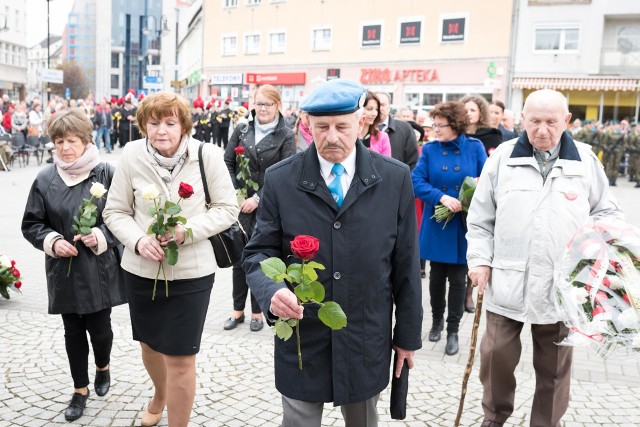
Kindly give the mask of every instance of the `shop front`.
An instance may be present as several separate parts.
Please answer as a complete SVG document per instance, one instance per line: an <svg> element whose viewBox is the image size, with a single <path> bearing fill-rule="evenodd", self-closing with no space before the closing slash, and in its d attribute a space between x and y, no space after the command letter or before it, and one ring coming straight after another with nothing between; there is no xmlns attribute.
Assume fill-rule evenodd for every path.
<svg viewBox="0 0 640 427"><path fill-rule="evenodd" d="M574 118L600 121L628 119L637 123L640 106L640 79L636 78L602 77L521 77L516 76L513 82L513 88L522 91L522 99L525 99L533 91L546 88L562 92L567 98L569 105L569 109Z"/></svg>
<svg viewBox="0 0 640 427"><path fill-rule="evenodd" d="M238 104L242 104L243 102L248 100L248 87L243 84L243 73L221 73L219 74L212 74L210 79L209 94L212 99L224 101L229 98Z"/></svg>
<svg viewBox="0 0 640 427"><path fill-rule="evenodd" d="M279 73L245 73L245 82L253 94L255 87L266 84L270 84L276 87L281 91L282 103L285 108L289 106L293 107L297 107L301 101L305 91L305 85L307 81L307 74L303 72L293 72Z"/></svg>

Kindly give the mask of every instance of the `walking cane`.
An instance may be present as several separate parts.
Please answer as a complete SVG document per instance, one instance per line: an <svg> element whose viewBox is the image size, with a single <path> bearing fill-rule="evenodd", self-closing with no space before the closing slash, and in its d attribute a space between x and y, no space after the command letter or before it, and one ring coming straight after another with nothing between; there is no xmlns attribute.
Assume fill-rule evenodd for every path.
<svg viewBox="0 0 640 427"><path fill-rule="evenodd" d="M478 332L482 309L483 298L484 294L479 294L477 300L475 311L475 314L468 359L463 378L461 395L457 415L455 421L454 427L459 427L460 419L463 411L465 395L466 396L468 380L472 371L475 356L475 352Z"/></svg>

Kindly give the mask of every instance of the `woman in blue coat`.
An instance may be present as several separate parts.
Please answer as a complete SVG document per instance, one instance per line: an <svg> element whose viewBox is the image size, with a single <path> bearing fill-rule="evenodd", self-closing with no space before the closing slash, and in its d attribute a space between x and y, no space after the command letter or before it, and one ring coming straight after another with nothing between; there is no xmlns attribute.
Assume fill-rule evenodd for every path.
<svg viewBox="0 0 640 427"><path fill-rule="evenodd" d="M466 110L461 102L446 102L437 105L430 113L434 123L433 127L436 133L436 141L423 146L421 156L412 174L415 195L424 201L425 205L420 232L420 258L430 260L430 275L429 288L433 321L428 340L435 342L439 341L444 327L444 316L446 305L446 281L449 281L447 328L447 343L445 349L447 355L457 354L459 347L457 334L464 307L467 266L466 261L467 242L465 238L466 230L460 214L455 215L445 227L431 218L437 204L441 203L453 212L460 212L461 204L458 198L460 189L465 176L478 177L487 158L483 144L478 140L464 135L468 122Z"/></svg>

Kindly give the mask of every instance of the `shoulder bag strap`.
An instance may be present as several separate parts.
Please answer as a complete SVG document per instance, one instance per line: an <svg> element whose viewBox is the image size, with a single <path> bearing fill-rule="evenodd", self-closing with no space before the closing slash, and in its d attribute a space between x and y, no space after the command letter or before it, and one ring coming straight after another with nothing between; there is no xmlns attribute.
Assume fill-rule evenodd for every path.
<svg viewBox="0 0 640 427"><path fill-rule="evenodd" d="M205 142L201 142L199 146L198 152L198 156L199 166L205 197L206 205L207 209L211 209L212 205L205 173L204 164L202 153Z"/></svg>

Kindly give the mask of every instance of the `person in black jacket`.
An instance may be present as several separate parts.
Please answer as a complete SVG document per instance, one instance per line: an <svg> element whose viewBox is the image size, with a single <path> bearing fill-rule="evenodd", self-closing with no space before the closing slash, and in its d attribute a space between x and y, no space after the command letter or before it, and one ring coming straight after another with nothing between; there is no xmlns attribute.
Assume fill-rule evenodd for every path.
<svg viewBox="0 0 640 427"><path fill-rule="evenodd" d="M300 107L309 114L314 141L308 149L274 165L267 171L255 231L244 252L243 266L251 289L270 323L277 317L299 318L303 370L299 369L296 339L283 340L275 338L275 384L282 397L284 427L320 427L324 401L340 406L347 426L376 426L378 417L376 407L380 392L388 385L393 347L399 357L393 369L394 376L399 376L405 361L411 369L415 350L421 348L422 299L413 187L409 167L396 160L368 150L358 139L358 129L364 122L362 107L367 94L362 84L335 78L320 86L309 95ZM297 235L310 235L319 239L321 245L313 260L324 265L317 278L326 291L326 299L340 304L347 317L347 327L333 332L319 320L317 307L299 305L295 294L283 283L277 283L267 278L261 270L260 262L270 257L278 257L288 264L299 262L292 255L290 243ZM395 327L391 320L395 304Z"/></svg>
<svg viewBox="0 0 640 427"><path fill-rule="evenodd" d="M465 95L460 101L466 108L469 121L465 134L468 137L475 138L481 141L485 148L488 157L503 141L501 132L497 129L490 126L489 104L484 97L476 94ZM465 311L471 313L475 313L475 304L473 300L473 287L469 278L467 278L467 282L465 302Z"/></svg>
<svg viewBox="0 0 640 427"><path fill-rule="evenodd" d="M391 109L390 104L390 99L388 93L379 92L377 94L380 100L380 114L381 122L379 126L380 130L388 133L391 145L392 157L406 164L412 169L416 166L419 157L418 153L417 142L413 128L405 122L393 119L389 114Z"/></svg>
<svg viewBox="0 0 640 427"><path fill-rule="evenodd" d="M218 144L220 146L224 149L227 147L229 139L229 130L233 113L229 106L229 98L224 103L224 109L218 113L216 119L219 123Z"/></svg>
<svg viewBox="0 0 640 427"><path fill-rule="evenodd" d="M256 210L261 200L265 174L267 168L296 153L295 136L292 130L288 128L280 111L281 106L281 94L273 85L263 85L258 88L254 98L254 109L251 114L249 123L237 125L225 150L225 160L232 180L236 189L246 188L247 198L240 203L239 220L247 234L251 236L256 220ZM224 322L224 330L231 330L244 321L244 309L248 291L245 274L240 264L233 266L233 310L231 316ZM250 331L258 331L263 328L262 311L253 293L251 299L252 318L250 324ZM241 170L240 163L243 157L248 160L250 176L239 176ZM248 178L259 186L257 190L247 185ZM242 155L236 154L236 149L244 151Z"/></svg>
<svg viewBox="0 0 640 427"><path fill-rule="evenodd" d="M74 109L53 115L46 131L55 145L54 164L42 170L38 175L30 191L21 226L24 237L35 247L45 252L46 272L49 301L48 314L61 314L65 332L65 343L75 390L65 413L65 420L76 420L82 415L89 393L88 359L89 351L87 331L90 335L96 367L94 386L97 396L104 396L110 388L109 364L113 338L110 316L112 307L126 302L123 284L123 273L119 264L119 243L103 222L102 215L106 197L94 198L93 202L97 207L97 219L89 234L81 235L72 229L73 219L84 198L91 199L90 187L96 182L108 189L114 172L111 166L100 161L98 150L92 141L92 124L82 110ZM70 260L74 261L69 272Z"/></svg>

